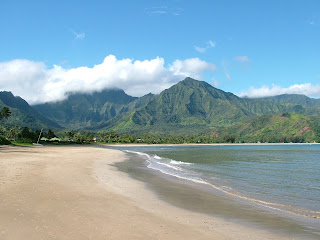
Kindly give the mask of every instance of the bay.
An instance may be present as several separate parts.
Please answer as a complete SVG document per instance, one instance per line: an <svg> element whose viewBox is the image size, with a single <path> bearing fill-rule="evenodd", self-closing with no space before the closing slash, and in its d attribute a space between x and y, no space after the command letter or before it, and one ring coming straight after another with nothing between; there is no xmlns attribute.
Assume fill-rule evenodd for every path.
<svg viewBox="0 0 320 240"><path fill-rule="evenodd" d="M163 176L169 176L172 180L176 179L185 184L192 184L193 189L204 190L212 194L217 202L217 196L232 202L238 202L242 206L246 205L257 212L262 211L273 218L281 220L285 219L291 223L283 228L295 232L300 226L302 232L311 232L317 235L320 218L320 145L211 145L179 146L175 145L169 146L159 145L155 146L120 147L130 155L134 155L139 158L150 171L154 171ZM225 212L215 211L219 215L224 215L233 218L235 217L227 211L237 212L239 208L229 207L224 206ZM260 226L265 223L258 217L248 217L248 222L252 221L261 222ZM215 212L204 207L205 212L215 215ZM292 222L297 225L294 228Z"/></svg>

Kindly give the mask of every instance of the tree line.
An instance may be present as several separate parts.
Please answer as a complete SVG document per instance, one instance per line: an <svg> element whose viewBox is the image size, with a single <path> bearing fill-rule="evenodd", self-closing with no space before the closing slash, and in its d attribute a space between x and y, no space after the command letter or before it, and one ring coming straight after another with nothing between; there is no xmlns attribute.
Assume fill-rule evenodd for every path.
<svg viewBox="0 0 320 240"><path fill-rule="evenodd" d="M140 144L177 144L200 143L204 144L217 143L255 143L259 142L264 143L266 142L271 143L303 143L310 139L306 139L304 135L296 136L285 136L275 132L271 134L267 135L254 136L250 135L243 136L234 134L232 130L221 129L220 131L211 131L195 135L155 135L147 133L127 134L120 134L114 131L107 131L93 132L85 130L81 130L77 131L73 130L61 130L55 133L50 129L46 131L34 130L24 127L14 126L10 127L0 126L0 144L9 144L11 141L21 143L31 143L36 142L41 132L42 142L55 138L64 143L76 143L80 144L87 143L101 143L110 144L119 143L128 144L133 143ZM9 107L3 107L0 113L0 120L10 117L11 113ZM316 135L313 139L319 140L320 132L320 125L318 121L313 121L312 125Z"/></svg>
<svg viewBox="0 0 320 240"><path fill-rule="evenodd" d="M39 142L43 143L48 142L53 138L58 138L61 143L66 143L85 144L91 143L114 144L118 143L123 144L203 144L226 143L255 143L259 142L264 143L302 143L306 141L303 136L298 137L296 136L290 137L286 136L278 137L263 137L243 138L229 133L219 134L217 132L213 133L206 133L190 136L180 136L170 135L158 136L146 133L134 134L120 134L114 131L100 132L93 132L85 130L76 131L72 130L63 130L55 133L54 131L49 129L48 131L43 131L40 137L46 139ZM9 128L0 127L0 135L11 141L19 143L31 143L36 142L40 134L40 130L33 130L26 127L23 128L14 126Z"/></svg>

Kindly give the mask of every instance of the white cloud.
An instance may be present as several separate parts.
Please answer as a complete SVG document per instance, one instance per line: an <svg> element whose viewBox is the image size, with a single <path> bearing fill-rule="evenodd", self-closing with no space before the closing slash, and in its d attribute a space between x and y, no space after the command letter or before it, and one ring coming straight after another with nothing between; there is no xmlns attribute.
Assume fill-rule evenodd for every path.
<svg viewBox="0 0 320 240"><path fill-rule="evenodd" d="M201 53L202 53L206 52L207 48L200 47L196 46L194 46L195 50Z"/></svg>
<svg viewBox="0 0 320 240"><path fill-rule="evenodd" d="M72 30L72 32L74 35L75 39L83 40L85 37L85 33L83 32L78 33Z"/></svg>
<svg viewBox="0 0 320 240"><path fill-rule="evenodd" d="M172 10L172 14L175 16L178 16L182 14L183 10L183 8L181 8L177 7L179 8L175 8Z"/></svg>
<svg viewBox="0 0 320 240"><path fill-rule="evenodd" d="M199 59L200 58L190 58L192 59L180 60L175 60L169 69L174 75L187 76L198 79L202 79L201 78L202 73L207 72L212 72L216 71L216 65L214 64L208 63Z"/></svg>
<svg viewBox="0 0 320 240"><path fill-rule="evenodd" d="M212 48L216 46L216 43L210 40L208 43L209 47L213 47Z"/></svg>
<svg viewBox="0 0 320 240"><path fill-rule="evenodd" d="M238 56L234 58L234 60L239 62L246 63L250 62L249 58L246 56Z"/></svg>
<svg viewBox="0 0 320 240"><path fill-rule="evenodd" d="M216 43L211 40L209 40L206 44L206 46L204 47L194 46L194 49L199 52L202 53L206 52L208 49L213 48L216 46Z"/></svg>
<svg viewBox="0 0 320 240"><path fill-rule="evenodd" d="M316 97L320 97L320 84L314 85L313 85L309 83L304 83L306 84L295 84L286 88L281 87L276 85L272 85L272 87L267 86L265 85L260 88L256 88L252 87L248 90L240 93L239 96L244 97L255 98L273 96L284 94L302 94L307 96Z"/></svg>
<svg viewBox="0 0 320 240"><path fill-rule="evenodd" d="M160 6L162 7L156 7L146 8L145 11L148 15L172 15L177 16L181 15L181 14L183 10L182 8L173 8L165 6Z"/></svg>
<svg viewBox="0 0 320 240"><path fill-rule="evenodd" d="M175 61L166 68L164 59L159 57L149 60L139 61L141 60L124 59L118 60L114 55L110 55L105 58L103 62L92 67L82 67L67 69L56 64L52 68L48 69L44 63L18 59L8 62L0 62L0 91L4 90L13 92L14 95L20 96L32 104L61 100L65 98L67 92L89 92L98 91L108 88L120 88L129 94L135 96L141 96L150 92L158 93L189 76L200 79L204 72L216 70L216 66L196 58Z"/></svg>
<svg viewBox="0 0 320 240"><path fill-rule="evenodd" d="M0 63L0 90L4 90L17 92L17 94L23 95L25 92L31 99L33 95L39 93L39 89L42 89L43 79L47 79L48 77L47 71L44 63L18 59L8 62Z"/></svg>
<svg viewBox="0 0 320 240"><path fill-rule="evenodd" d="M229 80L231 80L231 77L227 70L225 69L224 71L226 79Z"/></svg>
<svg viewBox="0 0 320 240"><path fill-rule="evenodd" d="M160 10L156 10L149 13L154 14L166 14L169 12L161 10Z"/></svg>

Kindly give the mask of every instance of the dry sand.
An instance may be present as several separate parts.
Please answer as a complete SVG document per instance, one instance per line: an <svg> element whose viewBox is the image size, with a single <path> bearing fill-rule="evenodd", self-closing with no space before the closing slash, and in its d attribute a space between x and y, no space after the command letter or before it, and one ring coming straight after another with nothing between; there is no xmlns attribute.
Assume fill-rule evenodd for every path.
<svg viewBox="0 0 320 240"><path fill-rule="evenodd" d="M126 156L123 152L109 149L79 146L55 147L20 147L0 146L0 239L96 239L237 239L290 239L290 238L258 229L253 229L208 216L191 212L171 206L159 200L139 182L132 179L112 166L112 163L124 160Z"/></svg>

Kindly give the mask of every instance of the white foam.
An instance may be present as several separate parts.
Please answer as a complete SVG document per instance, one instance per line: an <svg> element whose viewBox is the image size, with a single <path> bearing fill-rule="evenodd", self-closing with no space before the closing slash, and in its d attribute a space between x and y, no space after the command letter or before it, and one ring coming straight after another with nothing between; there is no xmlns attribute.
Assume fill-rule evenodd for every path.
<svg viewBox="0 0 320 240"><path fill-rule="evenodd" d="M171 160L170 163L176 165L192 165L192 163L185 162L173 160Z"/></svg>
<svg viewBox="0 0 320 240"><path fill-rule="evenodd" d="M147 167L151 169L157 170L164 174L176 177L180 179L191 181L196 183L205 184L209 184L203 180L203 179L195 177L188 177L177 174L170 172L168 172L162 169L153 167L153 165L152 167L150 163Z"/></svg>
<svg viewBox="0 0 320 240"><path fill-rule="evenodd" d="M131 153L146 157L149 159L150 159L150 156L149 155L145 153L132 151L129 150L125 150L125 152Z"/></svg>
<svg viewBox="0 0 320 240"><path fill-rule="evenodd" d="M166 163L161 162L157 162L157 164L163 165L169 168L174 169L178 171L183 171L183 169L175 166L172 166Z"/></svg>
<svg viewBox="0 0 320 240"><path fill-rule="evenodd" d="M221 186L220 188L227 191L232 191L233 190L232 187L228 186Z"/></svg>
<svg viewBox="0 0 320 240"><path fill-rule="evenodd" d="M191 181L196 183L208 185L213 188L230 196L252 202L270 209L281 211L306 217L319 219L319 211L308 211L306 210L302 211L298 211L291 206L278 203L269 202L249 197L243 195L239 193L233 191L232 187L223 185L219 187L211 183L207 182L201 178L189 173L188 170L172 165L193 165L190 163L180 161L172 160L168 163L164 161L162 157L156 156L158 155L151 156L145 153L132 151L126 149L125 152L136 154L143 157L147 158L147 162L149 163L147 167L151 169L159 171L164 174L169 175L181 179ZM216 179L215 177L210 179Z"/></svg>

